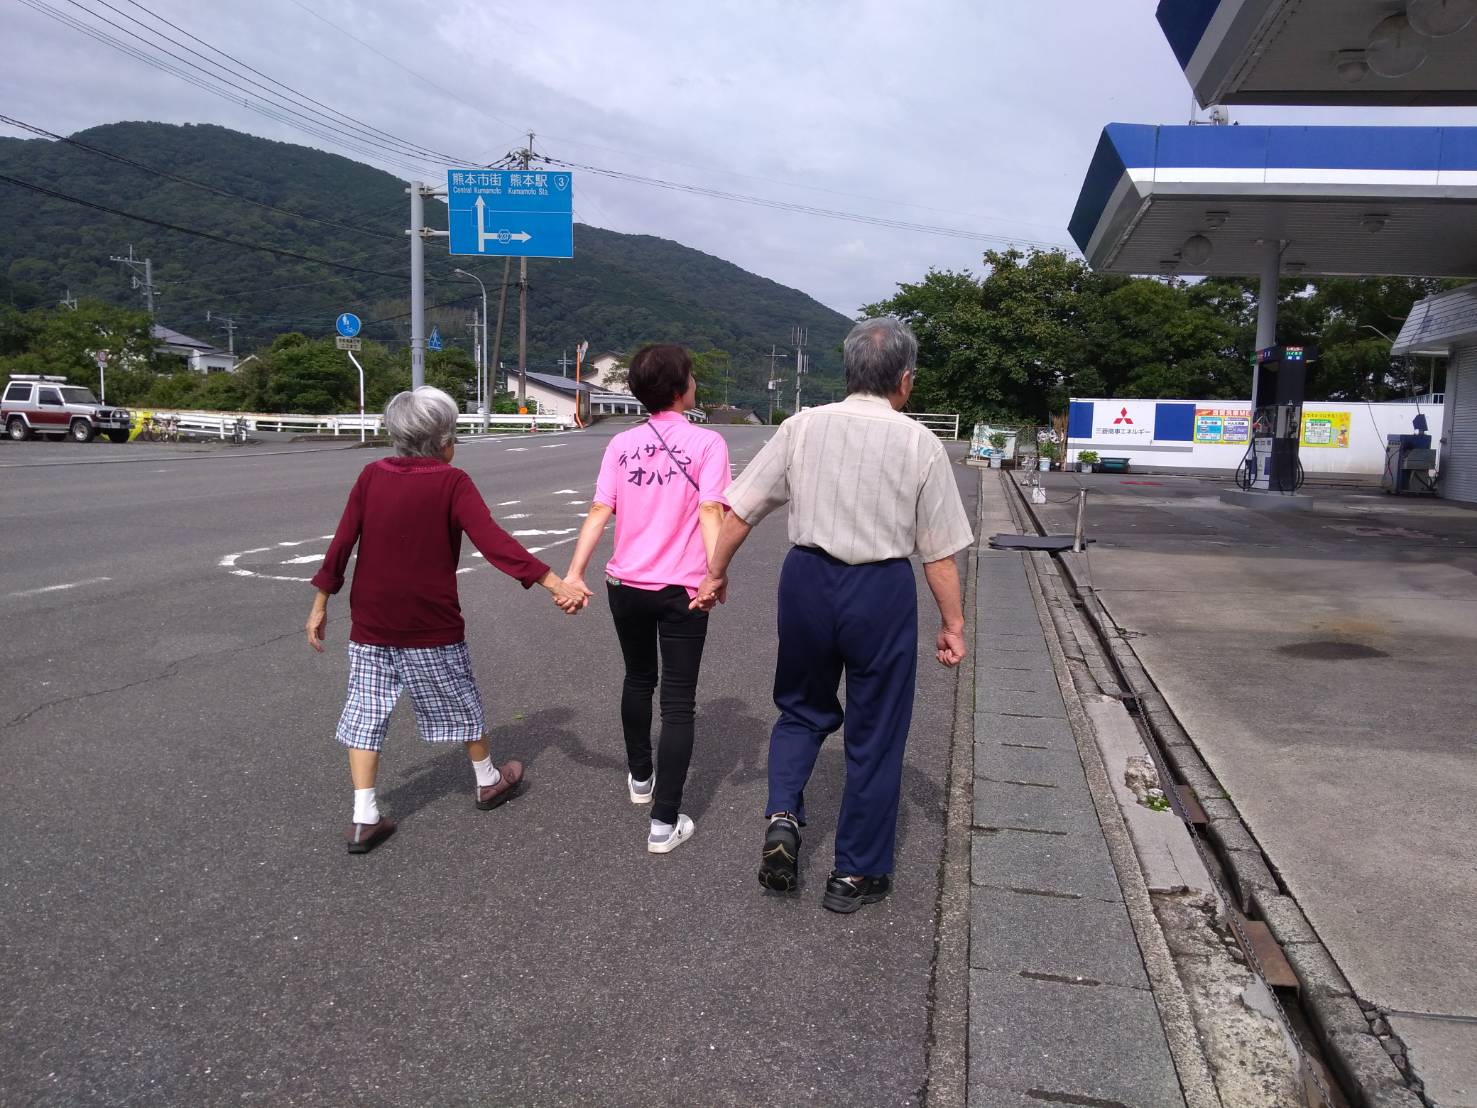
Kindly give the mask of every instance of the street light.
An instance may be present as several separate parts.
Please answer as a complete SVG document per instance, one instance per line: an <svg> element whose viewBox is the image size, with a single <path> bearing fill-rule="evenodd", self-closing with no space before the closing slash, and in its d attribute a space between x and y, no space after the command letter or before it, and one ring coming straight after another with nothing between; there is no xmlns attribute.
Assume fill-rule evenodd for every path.
<svg viewBox="0 0 1477 1108"><path fill-rule="evenodd" d="M485 285L479 277L458 267L454 272L472 279L478 283L481 290L482 302L482 340L479 351L480 355L478 370L478 408L483 420L483 431L487 431L488 384L486 380L488 349L487 341L488 329L487 297Z"/></svg>

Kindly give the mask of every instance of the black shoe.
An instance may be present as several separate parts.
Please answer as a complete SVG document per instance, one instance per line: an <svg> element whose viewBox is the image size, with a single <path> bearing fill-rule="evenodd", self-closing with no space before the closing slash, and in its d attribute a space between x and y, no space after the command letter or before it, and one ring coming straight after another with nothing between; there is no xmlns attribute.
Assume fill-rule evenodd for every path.
<svg viewBox="0 0 1477 1108"><path fill-rule="evenodd" d="M862 906L882 900L889 894L891 886L891 875L869 876L843 875L833 870L827 883L822 905L827 909L839 913L852 913Z"/></svg>
<svg viewBox="0 0 1477 1108"><path fill-rule="evenodd" d="M775 818L770 822L764 841L758 878L761 885L770 891L782 893L794 892L798 887L798 858L801 841L798 825L791 817L784 816Z"/></svg>

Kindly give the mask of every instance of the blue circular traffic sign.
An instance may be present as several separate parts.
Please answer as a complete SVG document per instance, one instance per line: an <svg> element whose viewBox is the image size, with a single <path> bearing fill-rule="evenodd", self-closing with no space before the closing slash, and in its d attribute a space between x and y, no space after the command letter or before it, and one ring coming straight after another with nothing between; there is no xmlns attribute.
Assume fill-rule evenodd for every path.
<svg viewBox="0 0 1477 1108"><path fill-rule="evenodd" d="M362 325L358 316L351 313L343 313L336 318L336 329L338 334L346 338L354 338L359 332Z"/></svg>

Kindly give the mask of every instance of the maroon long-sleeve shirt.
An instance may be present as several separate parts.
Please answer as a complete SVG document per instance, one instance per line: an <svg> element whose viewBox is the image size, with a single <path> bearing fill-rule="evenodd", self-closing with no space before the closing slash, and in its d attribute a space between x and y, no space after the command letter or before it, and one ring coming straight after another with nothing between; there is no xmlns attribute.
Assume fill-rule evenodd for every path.
<svg viewBox="0 0 1477 1108"><path fill-rule="evenodd" d="M366 465L354 486L324 562L311 583L332 595L342 588L348 561L357 542L358 554L351 590L351 640L362 644L429 648L463 641L465 634L456 581L463 532L491 564L529 588L549 570L495 522L471 478L464 471L435 458L396 456Z"/></svg>

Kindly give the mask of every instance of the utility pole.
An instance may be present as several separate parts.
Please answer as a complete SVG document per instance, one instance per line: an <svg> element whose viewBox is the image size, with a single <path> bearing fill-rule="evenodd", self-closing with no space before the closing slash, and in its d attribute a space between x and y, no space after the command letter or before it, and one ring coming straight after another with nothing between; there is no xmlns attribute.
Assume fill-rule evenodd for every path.
<svg viewBox="0 0 1477 1108"><path fill-rule="evenodd" d="M567 348L562 351L559 363L561 370L561 376L568 377L568 368L572 363L567 357Z"/></svg>
<svg viewBox="0 0 1477 1108"><path fill-rule="evenodd" d="M493 341L490 366L490 372L501 373L502 365L500 358L500 349L504 322L509 280L511 272L511 257L506 257L499 301L496 329L493 336Z"/></svg>
<svg viewBox="0 0 1477 1108"><path fill-rule="evenodd" d="M410 344L412 389L425 385L425 315L424 292L424 199L422 182L412 181L409 188L410 204L411 331Z"/></svg>
<svg viewBox="0 0 1477 1108"><path fill-rule="evenodd" d="M60 306L65 307L73 311L78 310L78 301L72 296L68 286L64 298L58 302Z"/></svg>
<svg viewBox="0 0 1477 1108"><path fill-rule="evenodd" d="M527 391L526 378L527 367L526 352L527 326L527 256L519 256L519 354L518 358L519 380L518 403L521 411L526 406ZM533 154L534 133L530 132L528 138L528 145L520 154L521 168L525 171L529 170Z"/></svg>
<svg viewBox="0 0 1477 1108"><path fill-rule="evenodd" d="M798 414L801 406L801 381L802 375L805 371L806 359L805 347L808 340L808 328L797 325L792 329L792 343L795 353L795 402L793 412Z"/></svg>
<svg viewBox="0 0 1477 1108"><path fill-rule="evenodd" d="M776 360L790 356L778 354L776 346L772 344L772 352L768 357L771 363L767 385L767 390L769 398L769 405L768 424L772 425L773 421L775 397L780 382L775 376Z"/></svg>
<svg viewBox="0 0 1477 1108"><path fill-rule="evenodd" d="M217 322L226 333L228 338L228 352L234 359L234 332L238 325L234 319L222 316L213 316L211 311L207 310L206 320Z"/></svg>
<svg viewBox="0 0 1477 1108"><path fill-rule="evenodd" d="M139 259L135 258L132 244L130 243L128 256L110 256L110 261L124 264L134 271L131 287L136 290L141 289L144 295L148 314L152 317L154 313L154 299L156 288L152 280L152 263L150 258ZM143 273L142 280L137 274Z"/></svg>

